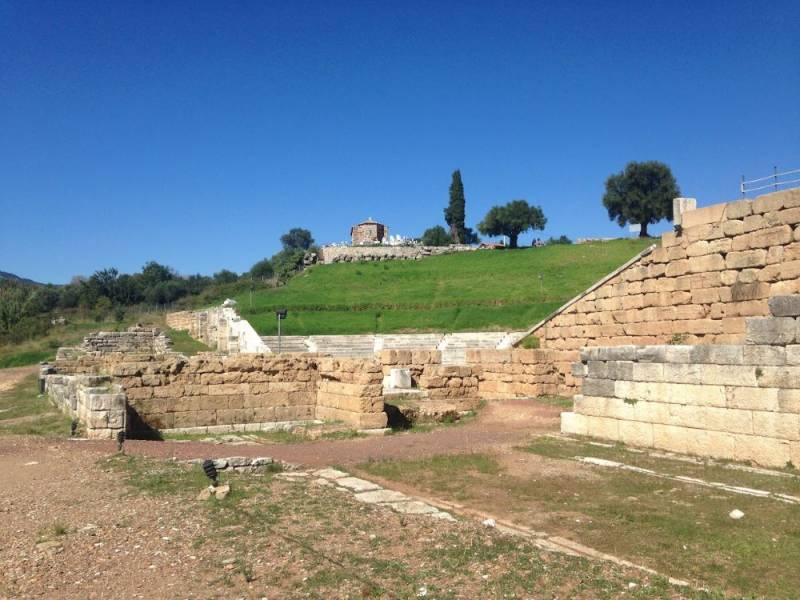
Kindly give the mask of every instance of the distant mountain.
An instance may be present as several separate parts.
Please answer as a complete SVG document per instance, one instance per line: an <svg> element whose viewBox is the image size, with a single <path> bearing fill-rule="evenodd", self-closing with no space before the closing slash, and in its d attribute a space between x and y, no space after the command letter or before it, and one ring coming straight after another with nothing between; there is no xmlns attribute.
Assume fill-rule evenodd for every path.
<svg viewBox="0 0 800 600"><path fill-rule="evenodd" d="M44 285L40 283L29 279L23 278L12 273L0 271L0 280L6 279L16 281L23 283L34 285Z"/></svg>

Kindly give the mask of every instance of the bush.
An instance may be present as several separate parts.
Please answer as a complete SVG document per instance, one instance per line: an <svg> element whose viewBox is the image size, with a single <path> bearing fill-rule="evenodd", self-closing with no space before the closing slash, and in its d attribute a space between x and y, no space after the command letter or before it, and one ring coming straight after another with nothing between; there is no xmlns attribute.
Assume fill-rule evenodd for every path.
<svg viewBox="0 0 800 600"><path fill-rule="evenodd" d="M439 225L426 229L422 236L421 241L424 246L445 246L450 244L451 240L450 236L444 228L443 226Z"/></svg>

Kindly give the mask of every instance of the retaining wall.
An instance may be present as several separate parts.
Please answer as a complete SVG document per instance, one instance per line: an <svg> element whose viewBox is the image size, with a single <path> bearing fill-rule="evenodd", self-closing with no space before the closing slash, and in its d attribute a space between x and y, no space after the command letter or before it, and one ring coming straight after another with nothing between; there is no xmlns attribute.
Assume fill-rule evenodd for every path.
<svg viewBox="0 0 800 600"><path fill-rule="evenodd" d="M578 359L578 349L589 346L647 345L671 342L687 344L735 344L744 342L746 317L769 315L767 301L771 296L800 293L800 188L773 193L750 200L743 200L686 211L676 216L680 231L662 234L660 246L640 257L561 309L557 314L528 331L539 338L542 348L556 351L562 355L554 360L564 380L559 393L566 394L577 392L579 383L565 366Z"/></svg>
<svg viewBox="0 0 800 600"><path fill-rule="evenodd" d="M128 431L133 434L149 434L162 430L219 432L223 431L271 429L274 423L291 423L321 418L339 420L358 428L380 428L386 425L380 386L382 368L374 361L363 359L333 359L310 354L242 354L224 356L208 353L189 358L175 353L160 355L137 353L87 353L74 350L61 352L53 368L56 373L45 378L48 391L59 406L79 402L76 389L61 384L65 375L72 378L101 374L122 393L128 408ZM75 414L84 421L83 413Z"/></svg>
<svg viewBox="0 0 800 600"><path fill-rule="evenodd" d="M325 263L348 262L358 262L392 260L419 260L428 256L442 255L447 253L473 251L475 247L467 245L450 245L446 246L326 246L321 249L320 254L321 262Z"/></svg>
<svg viewBox="0 0 800 600"><path fill-rule="evenodd" d="M267 353L271 352L259 335L247 320L243 319L236 313L234 301L226 300L222 306L203 310L174 312L166 314L166 322L168 326L174 329L188 332L190 336L221 352L236 353Z"/></svg>
<svg viewBox="0 0 800 600"><path fill-rule="evenodd" d="M125 395L120 387L112 384L109 377L85 375L52 375L44 374L47 393L56 406L63 412L84 425L87 437L95 439L114 439L117 433L125 428L125 420L126 412Z"/></svg>
<svg viewBox="0 0 800 600"><path fill-rule="evenodd" d="M640 446L781 467L789 463L800 466L800 323L800 295L788 298L776 297L770 301L775 316L746 318L746 344L689 346L685 345L587 347L581 353L581 362L575 366L575 375L583 379L582 394L575 396L573 412L562 413L562 431Z"/></svg>

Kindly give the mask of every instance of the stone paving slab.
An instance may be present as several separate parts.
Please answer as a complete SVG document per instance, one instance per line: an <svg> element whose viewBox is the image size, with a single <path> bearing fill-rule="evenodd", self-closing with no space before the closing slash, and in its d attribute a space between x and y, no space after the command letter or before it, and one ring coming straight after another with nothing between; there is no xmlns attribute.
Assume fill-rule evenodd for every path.
<svg viewBox="0 0 800 600"><path fill-rule="evenodd" d="M358 493L353 496L356 500L370 504L382 504L389 503L406 502L411 499L403 493L392 490L380 489L373 491Z"/></svg>
<svg viewBox="0 0 800 600"><path fill-rule="evenodd" d="M355 492L360 492L371 491L381 489L378 485L363 479L351 476L336 479L335 482L337 486L343 487Z"/></svg>
<svg viewBox="0 0 800 600"><path fill-rule="evenodd" d="M317 477L334 480L346 477L350 474L336 469L330 468L326 468L312 472Z"/></svg>
<svg viewBox="0 0 800 600"><path fill-rule="evenodd" d="M412 500L407 502L400 502L391 504L391 508L396 511L405 514L409 514L416 515L436 513L440 511L434 507L421 501Z"/></svg>

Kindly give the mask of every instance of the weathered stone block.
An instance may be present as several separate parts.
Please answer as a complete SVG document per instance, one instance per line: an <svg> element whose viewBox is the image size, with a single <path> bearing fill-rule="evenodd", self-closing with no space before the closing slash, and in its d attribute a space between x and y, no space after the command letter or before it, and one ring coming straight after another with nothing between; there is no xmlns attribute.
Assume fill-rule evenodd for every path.
<svg viewBox="0 0 800 600"><path fill-rule="evenodd" d="M774 296L770 298L768 302L771 314L776 317L795 317L800 316L800 295L790 295L788 296Z"/></svg>
<svg viewBox="0 0 800 600"><path fill-rule="evenodd" d="M584 396L614 397L615 387L615 382L607 379L596 379L586 378L582 384L582 392Z"/></svg>
<svg viewBox="0 0 800 600"><path fill-rule="evenodd" d="M574 435L579 435L583 436L588 435L588 426L584 415L581 415L574 412L561 412L561 429L562 433Z"/></svg>
<svg viewBox="0 0 800 600"><path fill-rule="evenodd" d="M742 346L736 345L700 345L692 348L690 356L690 361L695 363L725 365L733 365L742 364L743 353Z"/></svg>
<svg viewBox="0 0 800 600"><path fill-rule="evenodd" d="M795 319L786 317L750 317L746 319L746 344L783 345L790 344L796 340L797 324Z"/></svg>
<svg viewBox="0 0 800 600"><path fill-rule="evenodd" d="M742 352L742 364L761 366L782 366L786 364L786 348L781 346L747 345L741 346Z"/></svg>
<svg viewBox="0 0 800 600"><path fill-rule="evenodd" d="M727 407L731 408L748 410L771 411L779 411L778 390L775 388L736 387L731 386L726 388Z"/></svg>

